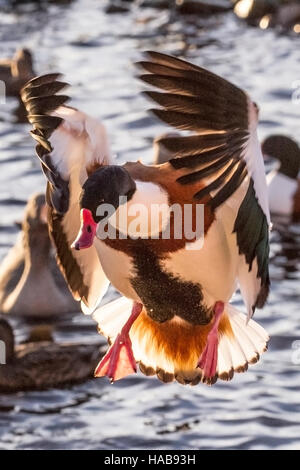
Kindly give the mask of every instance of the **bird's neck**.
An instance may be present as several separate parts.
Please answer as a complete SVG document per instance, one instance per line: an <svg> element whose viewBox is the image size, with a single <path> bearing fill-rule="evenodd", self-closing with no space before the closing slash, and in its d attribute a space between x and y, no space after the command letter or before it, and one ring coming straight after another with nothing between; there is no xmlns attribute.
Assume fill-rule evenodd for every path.
<svg viewBox="0 0 300 470"><path fill-rule="evenodd" d="M51 242L45 226L40 229L36 230L29 229L24 231L24 237L23 239L25 255L25 266L29 267L33 269L39 270L46 265L48 265L50 256Z"/></svg>

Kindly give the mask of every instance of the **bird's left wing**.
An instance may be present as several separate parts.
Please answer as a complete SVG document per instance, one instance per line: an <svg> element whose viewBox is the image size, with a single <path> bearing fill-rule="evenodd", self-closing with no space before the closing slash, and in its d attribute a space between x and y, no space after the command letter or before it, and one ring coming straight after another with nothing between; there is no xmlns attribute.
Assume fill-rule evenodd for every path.
<svg viewBox="0 0 300 470"><path fill-rule="evenodd" d="M80 227L80 214L79 199L82 187L89 174L101 166L110 163L110 153L108 141L104 126L97 120L80 111L65 105L69 96L56 94L68 85L60 80L60 74L48 74L31 80L22 90L21 96L28 113L28 119L33 127L31 134L37 143L36 152L47 180L47 201L49 208L48 220L50 233L56 247L58 262L64 276L75 299L80 300L83 311L88 314L97 307L108 286L108 281L102 269L97 253L96 245L97 241L95 236L94 246L86 250L77 251L70 248L77 235Z"/></svg>
<svg viewBox="0 0 300 470"><path fill-rule="evenodd" d="M191 199L206 202L212 212L227 223L227 232L236 234L236 243L240 258L237 275L249 317L253 314L255 307L262 307L266 300L269 289L268 258L269 252L269 226L270 220L263 160L257 136L258 108L244 91L215 74L195 65L167 55L151 51L146 53L146 60L138 63L147 73L139 77L145 82L163 91L145 91L146 95L159 104L162 108L150 110L166 123L179 129L192 132L189 136L165 138L159 142L174 156L169 162L173 169L175 182L190 188Z"/></svg>

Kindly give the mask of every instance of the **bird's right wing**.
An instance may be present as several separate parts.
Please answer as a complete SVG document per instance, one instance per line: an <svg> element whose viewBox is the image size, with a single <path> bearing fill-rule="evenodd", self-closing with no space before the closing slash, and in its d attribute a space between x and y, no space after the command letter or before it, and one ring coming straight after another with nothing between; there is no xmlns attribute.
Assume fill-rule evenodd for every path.
<svg viewBox="0 0 300 470"><path fill-rule="evenodd" d="M79 199L82 186L89 175L102 165L108 165L111 160L108 140L104 126L97 120L80 111L64 105L69 98L65 95L57 95L67 84L59 80L60 74L48 74L31 80L22 90L21 96L28 113L28 119L33 127L31 135L37 141L36 152L47 180L47 201L49 208L48 221L50 234L56 247L58 262L64 276L75 299L80 300L84 313L89 313L97 307L107 289L109 283L102 269L97 253L96 244L98 243L95 236L94 246L86 250L77 251L70 248L78 233L80 226L80 214Z"/></svg>
<svg viewBox="0 0 300 470"><path fill-rule="evenodd" d="M178 184L186 188L186 193L190 191L190 202L203 202L215 217L227 223L227 236L235 235L235 246L240 256L237 276L248 312L250 318L256 307L261 308L267 299L269 288L268 260L269 256L269 231L270 217L268 205L267 189L262 155L257 135L258 109L246 92L211 72L186 61L153 51L147 51L145 60L137 64L146 71L139 79L158 90L148 90L143 93L161 107L150 110L160 119L167 124L180 130L189 131L189 135L181 137L168 137L160 140L160 144L173 156L169 161L173 177L173 185Z"/></svg>

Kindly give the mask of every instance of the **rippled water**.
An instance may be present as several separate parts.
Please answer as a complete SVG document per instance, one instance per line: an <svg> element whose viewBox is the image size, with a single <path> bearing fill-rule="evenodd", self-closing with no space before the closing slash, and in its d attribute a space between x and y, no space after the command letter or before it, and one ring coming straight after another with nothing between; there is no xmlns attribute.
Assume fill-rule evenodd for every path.
<svg viewBox="0 0 300 470"><path fill-rule="evenodd" d="M105 379L99 379L68 389L0 396L0 449L141 449L281 449L300 448L300 359L292 348L293 341L300 339L300 227L294 226L288 229L279 223L272 235L272 291L267 308L256 313L256 318L271 334L270 350L248 373L236 376L231 383L218 382L214 387L199 386L191 388L173 384L161 384L158 380L140 375L130 377L111 386ZM105 3L94 0L77 0L65 6L50 5L40 10L34 4L24 4L19 12L12 13L7 7L0 12L0 54L7 57L20 45L34 49L36 70L40 73L61 70L72 85L70 91L75 105L102 119L108 128L113 148L119 161L140 159L151 162L151 139L164 129L146 113L147 104L139 94L141 87L135 77L134 61L139 60L141 50L153 49L184 56L228 78L248 90L261 107L260 137L273 132L284 132L299 138L299 105L292 103L293 82L300 79L300 56L299 39L247 27L230 14L211 17L204 20L193 18L178 19L166 11L133 7L131 13L108 15L104 12ZM29 125L15 123L14 110L16 102L12 99L0 107L0 256L4 255L14 242L17 232L14 222L21 217L26 198L35 190L43 190L45 183L33 151L33 143L28 134ZM65 317L56 325L55 336L57 340L95 337L95 326L89 318L79 315L71 319ZM25 335L24 328L16 324L19 339ZM242 304L238 295L234 302ZM10 3L0 0L0 6Z"/></svg>

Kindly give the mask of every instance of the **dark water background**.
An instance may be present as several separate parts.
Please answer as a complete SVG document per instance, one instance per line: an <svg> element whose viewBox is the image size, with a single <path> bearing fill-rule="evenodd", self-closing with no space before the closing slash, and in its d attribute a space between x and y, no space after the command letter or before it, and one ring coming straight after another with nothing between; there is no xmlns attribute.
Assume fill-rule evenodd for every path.
<svg viewBox="0 0 300 470"><path fill-rule="evenodd" d="M236 376L231 383L219 382L212 388L201 385L193 388L172 384L161 384L158 380L140 375L130 377L111 386L105 379L94 380L68 389L0 396L0 449L282 449L300 449L300 356L292 346L300 337L300 226L280 227L272 233L271 273L273 282L268 306L255 317L271 334L270 350L248 373ZM220 74L247 89L261 108L260 137L276 132L283 132L299 138L299 120L300 104L292 104L293 83L300 78L300 39L248 27L230 14L211 17L207 19L174 17L166 11L133 7L131 13L108 15L104 12L105 1L79 0L64 6L51 4L38 9L32 4L24 4L18 12L5 8L6 2L0 0L0 57L11 55L16 47L25 46L34 50L36 71L62 71L72 86L70 90L75 105L103 120L108 129L113 149L119 161L140 159L151 163L151 139L165 129L145 112L148 105L139 94L141 87L135 77L134 61L139 60L141 51L151 49L184 56ZM34 190L43 190L45 185L34 151L28 124L16 124L13 112L17 102L12 99L0 107L0 254L2 258L15 240L17 233L14 222L20 218L27 198ZM62 317L55 326L55 339L59 341L95 338L95 326L92 320L80 314L72 318ZM16 323L17 339L22 339L26 333L24 326ZM238 294L234 303L242 305Z"/></svg>

